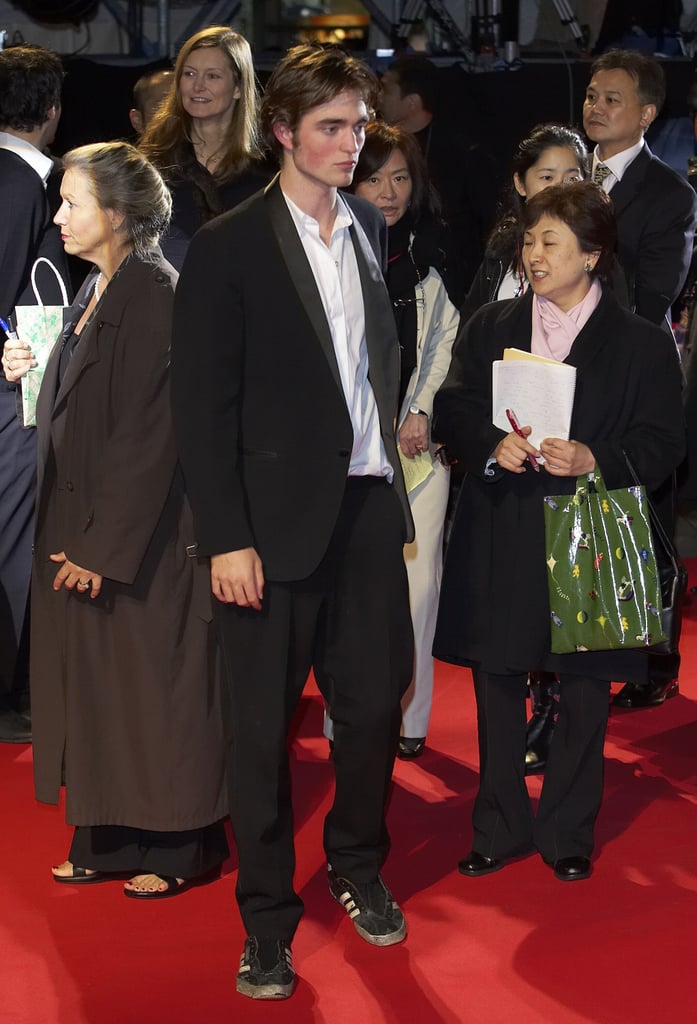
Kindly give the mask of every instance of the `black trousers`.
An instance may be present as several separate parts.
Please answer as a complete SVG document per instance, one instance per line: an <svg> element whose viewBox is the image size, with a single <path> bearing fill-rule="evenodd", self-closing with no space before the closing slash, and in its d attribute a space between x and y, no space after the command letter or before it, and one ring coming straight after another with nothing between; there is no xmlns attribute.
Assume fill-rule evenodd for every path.
<svg viewBox="0 0 697 1024"><path fill-rule="evenodd" d="M177 832L157 832L122 826L79 826L74 829L73 839L68 857L72 864L88 869L108 872L142 874L151 873L179 878L190 879L204 874L224 861L229 852L223 824L219 822L203 828Z"/></svg>
<svg viewBox="0 0 697 1024"><path fill-rule="evenodd" d="M474 850L489 857L505 858L536 848L548 863L570 856L590 856L594 843L594 825L602 798L603 780L603 748L608 715L610 682L565 674L560 675L559 715L548 758L538 810L534 817L525 781L526 719L525 707L527 675L498 676L477 669L473 671L477 704L480 762L480 784L473 811Z"/></svg>
<svg viewBox="0 0 697 1024"><path fill-rule="evenodd" d="M404 529L402 508L389 483L375 478L349 478L338 521L324 560L307 579L286 584L266 580L262 611L220 604L217 611L228 686L226 718L229 746L230 813L239 856L237 899L247 934L291 940L304 908L292 885L295 863L287 731L311 667L334 716L334 741L335 797L324 826L324 844L328 860L339 874L363 882L375 880L390 847L385 821L385 808L398 739L401 715L400 700L410 681L413 661L413 642L403 555Z"/></svg>

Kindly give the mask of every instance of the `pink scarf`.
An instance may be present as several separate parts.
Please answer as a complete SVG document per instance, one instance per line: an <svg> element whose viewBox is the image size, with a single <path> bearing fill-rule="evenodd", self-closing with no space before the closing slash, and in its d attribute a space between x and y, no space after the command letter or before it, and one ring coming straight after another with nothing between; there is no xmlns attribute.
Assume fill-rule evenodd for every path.
<svg viewBox="0 0 697 1024"><path fill-rule="evenodd" d="M567 357L575 339L599 303L603 291L598 280L594 279L587 294L581 302L565 313L550 300L534 295L532 305L532 321L531 350L533 354L561 362Z"/></svg>

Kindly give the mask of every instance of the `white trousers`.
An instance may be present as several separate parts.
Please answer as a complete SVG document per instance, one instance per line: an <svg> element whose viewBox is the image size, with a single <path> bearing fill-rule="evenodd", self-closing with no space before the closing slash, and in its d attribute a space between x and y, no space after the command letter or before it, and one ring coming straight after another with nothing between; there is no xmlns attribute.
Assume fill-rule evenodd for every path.
<svg viewBox="0 0 697 1024"><path fill-rule="evenodd" d="M418 738L427 736L433 696L434 662L432 652L442 574L444 525L449 493L450 473L436 459L433 473L408 495L415 526L415 540L403 548L409 586L410 605L414 634L414 671L410 685L402 700L402 736ZM328 739L333 739L333 729L329 711L325 709L323 732Z"/></svg>

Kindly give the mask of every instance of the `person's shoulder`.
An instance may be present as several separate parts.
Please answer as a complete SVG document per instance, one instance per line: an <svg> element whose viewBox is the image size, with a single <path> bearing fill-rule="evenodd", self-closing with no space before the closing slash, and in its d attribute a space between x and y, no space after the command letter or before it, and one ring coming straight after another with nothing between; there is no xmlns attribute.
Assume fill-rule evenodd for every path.
<svg viewBox="0 0 697 1024"><path fill-rule="evenodd" d="M648 160L646 173L647 179L654 181L661 188L670 192L683 194L687 198L694 200L695 196L694 189L680 174L653 153L646 145L644 151Z"/></svg>
<svg viewBox="0 0 697 1024"><path fill-rule="evenodd" d="M21 157L12 151L0 148L0 186L16 188L20 187L25 190L40 195L44 194L44 186L40 175Z"/></svg>
<svg viewBox="0 0 697 1024"><path fill-rule="evenodd" d="M250 230L250 223L264 216L264 197L265 189L262 182L261 187L233 208L223 213L209 221L198 230L197 235L218 237L243 233Z"/></svg>
<svg viewBox="0 0 697 1024"><path fill-rule="evenodd" d="M120 289L134 293L140 291L146 292L150 295L173 293L178 279L178 274L174 267L164 258L159 247L141 256L133 255L125 263L116 280L120 280Z"/></svg>
<svg viewBox="0 0 697 1024"><path fill-rule="evenodd" d="M364 199L353 194L341 191L342 197L351 211L361 222L364 226L370 226L380 229L384 224L384 216L374 204Z"/></svg>

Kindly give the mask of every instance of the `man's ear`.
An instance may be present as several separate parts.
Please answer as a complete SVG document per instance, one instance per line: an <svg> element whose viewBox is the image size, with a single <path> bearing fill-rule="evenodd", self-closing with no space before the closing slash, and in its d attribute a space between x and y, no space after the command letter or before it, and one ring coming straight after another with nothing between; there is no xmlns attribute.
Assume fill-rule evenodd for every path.
<svg viewBox="0 0 697 1024"><path fill-rule="evenodd" d="M141 112L135 108L131 108L129 112L129 120L135 132L140 136L144 130L143 118Z"/></svg>
<svg viewBox="0 0 697 1024"><path fill-rule="evenodd" d="M273 132L275 137L285 150L290 151L294 148L293 133L287 124L281 120L273 124Z"/></svg>
<svg viewBox="0 0 697 1024"><path fill-rule="evenodd" d="M655 119L657 114L656 104L647 104L642 106L642 111L640 119L640 123L644 131L650 126Z"/></svg>

